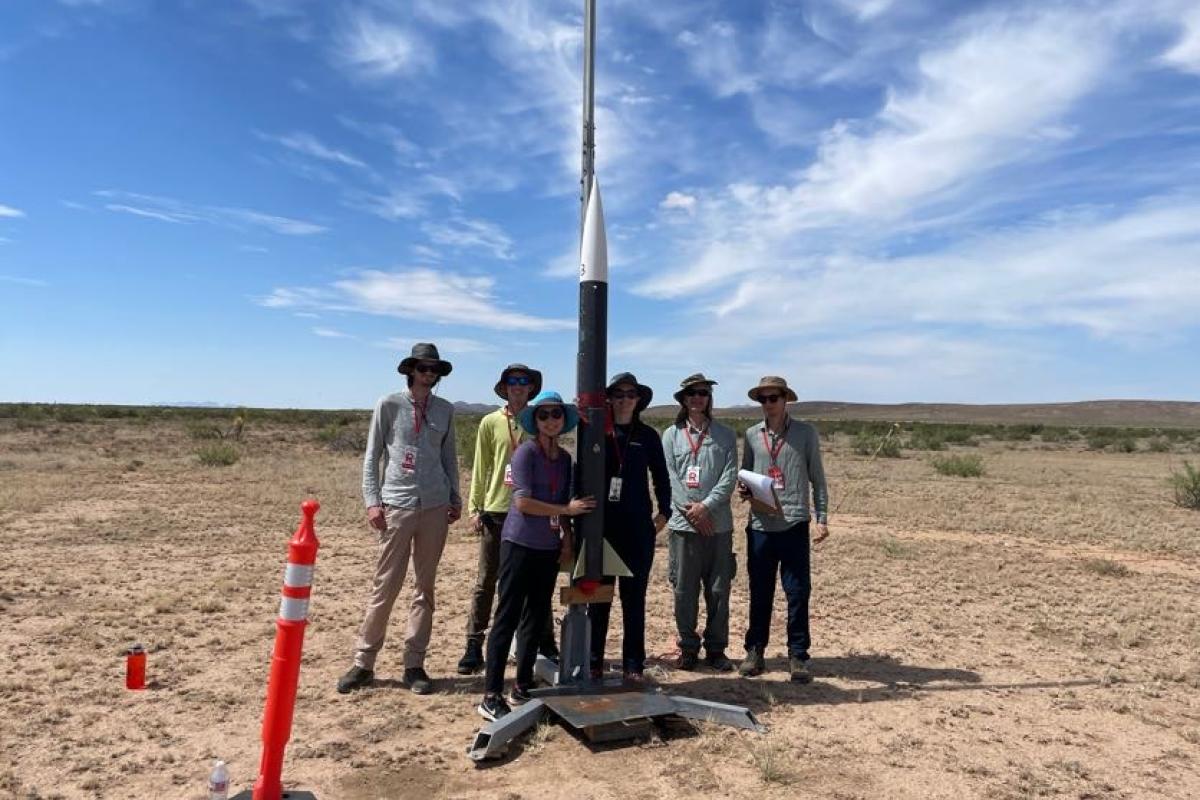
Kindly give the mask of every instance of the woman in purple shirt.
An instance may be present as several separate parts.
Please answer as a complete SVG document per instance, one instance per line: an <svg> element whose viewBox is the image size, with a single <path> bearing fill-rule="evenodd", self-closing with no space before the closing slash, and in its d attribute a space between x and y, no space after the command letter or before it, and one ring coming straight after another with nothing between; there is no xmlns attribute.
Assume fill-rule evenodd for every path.
<svg viewBox="0 0 1200 800"><path fill-rule="evenodd" d="M524 443L512 454L511 469L514 486L511 505L501 533L497 607L486 645L485 695L476 711L487 720L495 720L510 712L510 703L519 705L529 700L538 641L551 606L560 561L571 561L571 542L561 518L584 514L596 506L594 498L571 498L572 458L558 444L558 436L574 429L579 419L574 405L564 404L558 392L544 391L537 395L517 418L524 431L537 438ZM505 665L514 634L517 638L517 677L507 701L502 695Z"/></svg>

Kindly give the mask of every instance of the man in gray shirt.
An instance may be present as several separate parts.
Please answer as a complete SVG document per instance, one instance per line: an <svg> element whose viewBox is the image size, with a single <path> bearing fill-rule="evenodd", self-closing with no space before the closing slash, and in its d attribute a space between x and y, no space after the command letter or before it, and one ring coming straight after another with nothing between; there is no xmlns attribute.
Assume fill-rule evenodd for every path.
<svg viewBox="0 0 1200 800"><path fill-rule="evenodd" d="M452 403L431 393L441 378L451 372L452 364L441 359L434 344L418 343L397 368L406 377L408 389L379 399L372 416L363 468L363 494L369 525L376 531L380 545L366 614L359 633L353 667L338 680L337 689L343 694L372 683L376 657L383 644L392 607L403 585L411 553L414 576L414 594L405 635L403 681L415 694L429 694L434 688L424 666L433 621L435 578L450 524L462 516ZM384 473L381 483L379 471L382 459Z"/></svg>
<svg viewBox="0 0 1200 800"><path fill-rule="evenodd" d="M777 574L787 597L787 640L791 680L802 684L812 681L807 666L810 644L808 605L811 591L809 529L811 518L816 517L815 545L827 539L828 494L817 432L813 425L790 418L786 404L798 399L782 377L766 376L747 395L763 407L764 421L748 428L745 434L741 468L772 477L783 514L773 514L752 509L747 530L747 568L750 592L749 624L745 640L747 657L738 671L744 676L757 676L764 671ZM738 490L743 499L749 498L749 489L742 484ZM809 486L812 492L811 508L809 502Z"/></svg>
<svg viewBox="0 0 1200 800"><path fill-rule="evenodd" d="M676 666L689 671L697 667L702 640L697 630L699 595L702 585L706 607L706 621L703 637L707 665L720 672L735 668L724 652L728 646L730 588L737 567L732 546L733 521L730 503L736 481L737 461L736 436L731 429L711 420L713 381L698 373L685 378L674 396L681 407L674 425L665 430L661 439L671 486L673 513L669 521L669 579L674 591L674 605L680 655Z"/></svg>

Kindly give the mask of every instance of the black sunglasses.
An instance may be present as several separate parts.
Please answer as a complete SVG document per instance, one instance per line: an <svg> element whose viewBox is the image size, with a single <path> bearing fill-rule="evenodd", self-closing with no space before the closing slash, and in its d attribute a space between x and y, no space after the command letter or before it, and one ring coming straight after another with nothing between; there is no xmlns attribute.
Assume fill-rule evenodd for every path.
<svg viewBox="0 0 1200 800"><path fill-rule="evenodd" d="M438 365L434 364L418 364L413 367L414 371L424 373L434 373L438 372Z"/></svg>
<svg viewBox="0 0 1200 800"><path fill-rule="evenodd" d="M510 376L506 378L506 384L510 386L518 386L516 385L524 386L529 385L533 382L531 378L527 376Z"/></svg>
<svg viewBox="0 0 1200 800"><path fill-rule="evenodd" d="M685 396L691 396L708 397L712 394L709 389L701 388L686 389Z"/></svg>
<svg viewBox="0 0 1200 800"><path fill-rule="evenodd" d="M613 390L609 393L609 397L613 399L637 399L639 396L638 390Z"/></svg>
<svg viewBox="0 0 1200 800"><path fill-rule="evenodd" d="M564 417L564 412L562 408L557 408L538 409L535 413L536 420L545 421L551 419L560 419Z"/></svg>
<svg viewBox="0 0 1200 800"><path fill-rule="evenodd" d="M758 401L762 404L774 403L781 399L782 395L778 394L758 394Z"/></svg>

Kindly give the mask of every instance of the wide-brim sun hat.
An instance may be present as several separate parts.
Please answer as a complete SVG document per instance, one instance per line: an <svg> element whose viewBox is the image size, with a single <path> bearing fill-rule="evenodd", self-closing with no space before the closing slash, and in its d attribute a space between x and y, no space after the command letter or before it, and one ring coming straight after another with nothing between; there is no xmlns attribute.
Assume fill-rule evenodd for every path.
<svg viewBox="0 0 1200 800"><path fill-rule="evenodd" d="M520 413L517 418L520 425L525 432L536 437L538 431L535 418L536 409L540 406L558 405L564 408L564 425L559 435L565 434L575 429L579 420L579 414L574 404L565 403L558 392L550 391L543 391L533 398L527 406Z"/></svg>
<svg viewBox="0 0 1200 800"><path fill-rule="evenodd" d="M513 363L504 368L494 388L494 392L502 399L507 400L507 395L505 389L507 379L512 372L524 372L529 375L532 381L532 390L531 394L535 395L541 392L543 380L541 372L519 363Z"/></svg>
<svg viewBox="0 0 1200 800"><path fill-rule="evenodd" d="M696 386L706 386L711 390L712 386L719 385L717 381L707 378L701 373L695 373L682 380L680 385L681 387L673 396L678 403L685 406L686 400L686 394L689 389Z"/></svg>
<svg viewBox="0 0 1200 800"><path fill-rule="evenodd" d="M778 390L785 395L787 402L797 402L798 398L796 394L788 385L786 380L779 376L765 376L760 379L759 384L748 391L749 398L755 402L759 402L759 394L764 390L772 389Z"/></svg>
<svg viewBox="0 0 1200 800"><path fill-rule="evenodd" d="M638 402L635 409L635 413L639 413L647 408L651 403L653 396L653 392L651 388L638 382L637 378L631 372L622 372L614 376L609 382L606 388L606 393L611 393L615 387L621 384L629 384L635 386L639 396Z"/></svg>
<svg viewBox="0 0 1200 800"><path fill-rule="evenodd" d="M436 362L438 375L447 376L452 370L452 363L441 359L436 346L431 343L417 343L412 348L411 355L400 362L397 369L400 374L410 375L418 362L425 361L431 361Z"/></svg>

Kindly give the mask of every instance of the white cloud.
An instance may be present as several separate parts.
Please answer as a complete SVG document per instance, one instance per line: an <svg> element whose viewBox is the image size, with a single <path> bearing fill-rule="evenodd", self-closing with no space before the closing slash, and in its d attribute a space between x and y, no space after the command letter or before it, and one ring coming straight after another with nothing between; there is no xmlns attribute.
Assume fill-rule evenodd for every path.
<svg viewBox="0 0 1200 800"><path fill-rule="evenodd" d="M456 250L479 250L491 253L497 259L510 260L514 259L512 239L497 225L488 221L457 216L446 222L429 222L422 224L421 228L435 244L451 247Z"/></svg>
<svg viewBox="0 0 1200 800"><path fill-rule="evenodd" d="M1180 20L1182 31L1177 41L1162 57L1163 62L1182 71L1200 75L1200 4L1187 11Z"/></svg>
<svg viewBox="0 0 1200 800"><path fill-rule="evenodd" d="M344 116L339 116L338 121L346 128L365 137L385 144L392 149L398 161L406 164L411 163L420 157L422 153L421 148L404 134L398 127L385 123L373 123L365 122Z"/></svg>
<svg viewBox="0 0 1200 800"><path fill-rule="evenodd" d="M0 204L0 218L21 218L26 216L24 211L7 205Z"/></svg>
<svg viewBox="0 0 1200 800"><path fill-rule="evenodd" d="M315 327L311 329L312 333L319 337L326 338L355 338L347 334L338 330L322 327Z"/></svg>
<svg viewBox="0 0 1200 800"><path fill-rule="evenodd" d="M20 276L4 275L0 275L0 282L4 282L33 287L46 287L50 285L47 282L39 279L28 278Z"/></svg>
<svg viewBox="0 0 1200 800"><path fill-rule="evenodd" d="M274 135L256 131L256 136L265 141L274 142L293 151L315 158L348 166L366 169L367 165L361 160L343 151L327 146L310 133L296 131L285 135Z"/></svg>
<svg viewBox="0 0 1200 800"><path fill-rule="evenodd" d="M97 196L116 201L105 205L108 210L176 224L202 223L237 229L243 229L248 226L260 227L282 235L303 236L324 232L328 228L311 222L269 214L250 209L189 204L175 199L116 190L99 190L92 193Z"/></svg>
<svg viewBox="0 0 1200 800"><path fill-rule="evenodd" d="M670 191L661 203L660 201L659 207L666 210L678 209L686 212L690 214L695 212L697 200L695 196L675 191Z"/></svg>
<svg viewBox="0 0 1200 800"><path fill-rule="evenodd" d="M441 355L451 361L458 355L477 353L495 352L497 348L494 344L473 339L460 337L444 337L439 335L435 337L434 343L439 349ZM391 337L377 344L377 346L406 353L410 352L415 340L398 337Z"/></svg>
<svg viewBox="0 0 1200 800"><path fill-rule="evenodd" d="M495 295L495 278L460 274L445 270L416 268L391 272L365 270L322 289L306 287L276 289L260 303L273 308L349 311L416 320L428 323L457 324L501 330L551 331L573 329L577 320L537 317L517 311Z"/></svg>
<svg viewBox="0 0 1200 800"><path fill-rule="evenodd" d="M384 22L365 12L355 12L346 19L337 33L335 59L359 76L371 79L406 77L432 70L435 62L433 51L414 31L389 22Z"/></svg>

